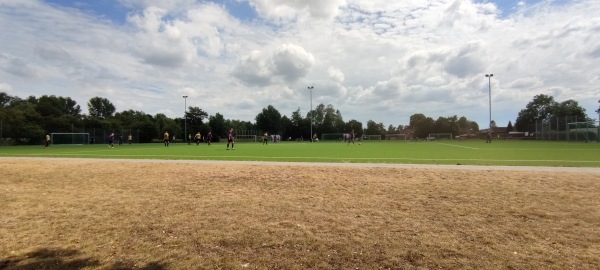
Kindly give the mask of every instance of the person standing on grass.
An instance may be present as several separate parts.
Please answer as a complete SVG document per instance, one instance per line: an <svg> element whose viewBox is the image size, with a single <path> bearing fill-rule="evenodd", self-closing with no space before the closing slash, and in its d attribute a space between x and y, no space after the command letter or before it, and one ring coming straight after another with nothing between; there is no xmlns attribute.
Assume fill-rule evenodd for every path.
<svg viewBox="0 0 600 270"><path fill-rule="evenodd" d="M130 133L128 136L128 144L131 145L132 141L132 136Z"/></svg>
<svg viewBox="0 0 600 270"><path fill-rule="evenodd" d="M164 146L167 147L169 146L169 138L170 140L169 134L166 130L165 133L163 135Z"/></svg>
<svg viewBox="0 0 600 270"><path fill-rule="evenodd" d="M195 141L197 146L198 146L201 140L201 133L199 132L198 131L195 135Z"/></svg>
<svg viewBox="0 0 600 270"><path fill-rule="evenodd" d="M209 147L211 145L212 137L212 132L209 131L206 138L206 141Z"/></svg>
<svg viewBox="0 0 600 270"><path fill-rule="evenodd" d="M107 145L111 148L114 148L114 142L115 138L114 131L112 134L111 132L108 138L108 144L110 145Z"/></svg>
<svg viewBox="0 0 600 270"><path fill-rule="evenodd" d="M192 134L190 134L192 133L188 134L188 139L187 137L188 142L187 140L188 144L189 145L190 145L192 140Z"/></svg>
<svg viewBox="0 0 600 270"><path fill-rule="evenodd" d="M268 141L269 137L268 132L265 132L263 136L263 145L268 145Z"/></svg>
<svg viewBox="0 0 600 270"><path fill-rule="evenodd" d="M226 150L229 150L229 145L231 142L232 150L235 150L234 145L234 139L233 132L233 128L230 128L228 136L228 141Z"/></svg>
<svg viewBox="0 0 600 270"><path fill-rule="evenodd" d="M46 134L45 139L45 144L44 149L48 149L51 141L51 138L49 134Z"/></svg>
<svg viewBox="0 0 600 270"><path fill-rule="evenodd" d="M354 129L352 129L349 135L347 136L349 136L348 141L348 145L349 145L351 141L354 145L355 143L355 133Z"/></svg>

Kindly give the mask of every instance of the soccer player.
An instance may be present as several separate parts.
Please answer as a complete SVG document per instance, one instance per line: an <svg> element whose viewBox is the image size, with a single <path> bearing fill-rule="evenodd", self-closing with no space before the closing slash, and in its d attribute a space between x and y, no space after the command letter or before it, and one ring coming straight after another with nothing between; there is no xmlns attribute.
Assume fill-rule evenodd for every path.
<svg viewBox="0 0 600 270"><path fill-rule="evenodd" d="M110 145L107 145L111 148L114 148L114 143L115 137L114 132L110 134L108 138L108 144Z"/></svg>
<svg viewBox="0 0 600 270"><path fill-rule="evenodd" d="M164 146L167 147L169 146L169 134L166 130L164 134L163 133Z"/></svg>
<svg viewBox="0 0 600 270"><path fill-rule="evenodd" d="M190 145L192 140L192 134L190 134L192 133L188 134L188 140L187 138L188 145Z"/></svg>
<svg viewBox="0 0 600 270"><path fill-rule="evenodd" d="M195 141L197 146L198 146L201 140L201 133L199 132L198 131L195 135Z"/></svg>
<svg viewBox="0 0 600 270"><path fill-rule="evenodd" d="M130 133L128 136L128 144L131 145L132 141L132 136Z"/></svg>
<svg viewBox="0 0 600 270"><path fill-rule="evenodd" d="M228 141L226 150L229 150L229 146L230 142L232 146L232 150L235 150L234 145L234 139L233 132L233 128L230 128L228 136Z"/></svg>
<svg viewBox="0 0 600 270"><path fill-rule="evenodd" d="M348 142L348 146L350 143L351 141L354 145L355 144L354 139L355 141L355 133L354 129L352 129L349 135Z"/></svg>
<svg viewBox="0 0 600 270"><path fill-rule="evenodd" d="M211 145L212 137L212 132L209 131L206 138L206 141L209 147Z"/></svg>
<svg viewBox="0 0 600 270"><path fill-rule="evenodd" d="M268 143L268 141L269 137L268 132L265 132L263 136L263 145L267 145Z"/></svg>
<svg viewBox="0 0 600 270"><path fill-rule="evenodd" d="M51 138L49 134L46 134L45 139L45 144L44 149L50 148L49 147L49 143L50 145Z"/></svg>

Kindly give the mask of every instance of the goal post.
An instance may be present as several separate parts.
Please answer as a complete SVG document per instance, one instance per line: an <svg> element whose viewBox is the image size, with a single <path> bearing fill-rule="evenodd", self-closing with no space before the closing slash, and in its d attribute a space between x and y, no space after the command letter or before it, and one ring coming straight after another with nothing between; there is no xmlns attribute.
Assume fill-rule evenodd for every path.
<svg viewBox="0 0 600 270"><path fill-rule="evenodd" d="M321 135L321 141L343 141L346 137L347 134L343 133L324 133L322 134Z"/></svg>
<svg viewBox="0 0 600 270"><path fill-rule="evenodd" d="M257 136L255 135L239 135L235 136L235 141L238 142L256 142L257 140Z"/></svg>
<svg viewBox="0 0 600 270"><path fill-rule="evenodd" d="M362 140L368 141L379 140L379 142L382 138L382 136L380 135L363 135L362 138Z"/></svg>
<svg viewBox="0 0 600 270"><path fill-rule="evenodd" d="M385 135L385 140L392 141L406 141L407 139L407 138L406 134L389 134Z"/></svg>
<svg viewBox="0 0 600 270"><path fill-rule="evenodd" d="M600 121L589 121L585 122L573 122L567 123L567 141L583 141L587 142L592 141L600 141Z"/></svg>
<svg viewBox="0 0 600 270"><path fill-rule="evenodd" d="M85 145L90 143L90 134L88 133L51 133L51 144L54 145L66 144Z"/></svg>
<svg viewBox="0 0 600 270"><path fill-rule="evenodd" d="M442 139L451 140L453 139L453 137L452 133L432 133L428 135L427 140L438 140Z"/></svg>

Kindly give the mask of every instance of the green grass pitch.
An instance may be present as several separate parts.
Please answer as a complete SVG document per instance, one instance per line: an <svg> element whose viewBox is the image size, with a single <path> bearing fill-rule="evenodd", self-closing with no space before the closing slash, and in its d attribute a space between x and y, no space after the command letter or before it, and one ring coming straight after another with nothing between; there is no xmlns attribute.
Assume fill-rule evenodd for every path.
<svg viewBox="0 0 600 270"><path fill-rule="evenodd" d="M580 167L600 167L600 143L580 143L525 141L495 141L488 145L482 140L460 141L441 141L434 142L407 142L371 141L353 144L338 142L287 142L263 144L256 142L237 142L235 150L226 150L225 143L214 143L210 146L180 143L172 144L166 148L162 143L122 145L110 148L106 145L55 145L46 150L41 146L0 146L0 157L53 157L76 158L133 159L194 160L264 161L289 162L371 163L413 164L486 165L531 166Z"/></svg>

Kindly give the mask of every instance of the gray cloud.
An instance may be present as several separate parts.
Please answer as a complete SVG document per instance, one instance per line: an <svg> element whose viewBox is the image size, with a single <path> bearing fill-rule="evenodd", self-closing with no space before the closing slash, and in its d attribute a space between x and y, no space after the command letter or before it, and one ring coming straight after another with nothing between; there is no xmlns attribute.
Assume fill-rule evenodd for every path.
<svg viewBox="0 0 600 270"><path fill-rule="evenodd" d="M227 109L225 117L252 121L261 108L272 104L285 115L299 108L307 113L309 104L306 86L315 85L314 102L333 105L342 112L344 118L406 125L411 114L420 113L433 117L457 114L487 124L488 81L483 74L493 73L492 86L493 114L506 119L493 119L502 124L515 119L518 112L534 95L542 93L557 95L557 99L574 98L590 112L597 109L600 47L598 42L600 1L586 0L557 3L545 1L535 5L521 5L511 12L501 11L491 2L480 3L466 0L404 1L372 0L301 1L291 0L247 0L261 17L240 21L228 14L226 4L186 0L118 0L130 13L118 23L78 10L49 5L41 1L13 1L0 3L0 26L3 30L0 50L0 86L21 97L46 91L74 98L82 105L94 95L103 94L119 105L118 110L131 108L152 114L163 112L170 116L178 115L182 105L181 94L188 95L190 104L214 113Z"/></svg>

